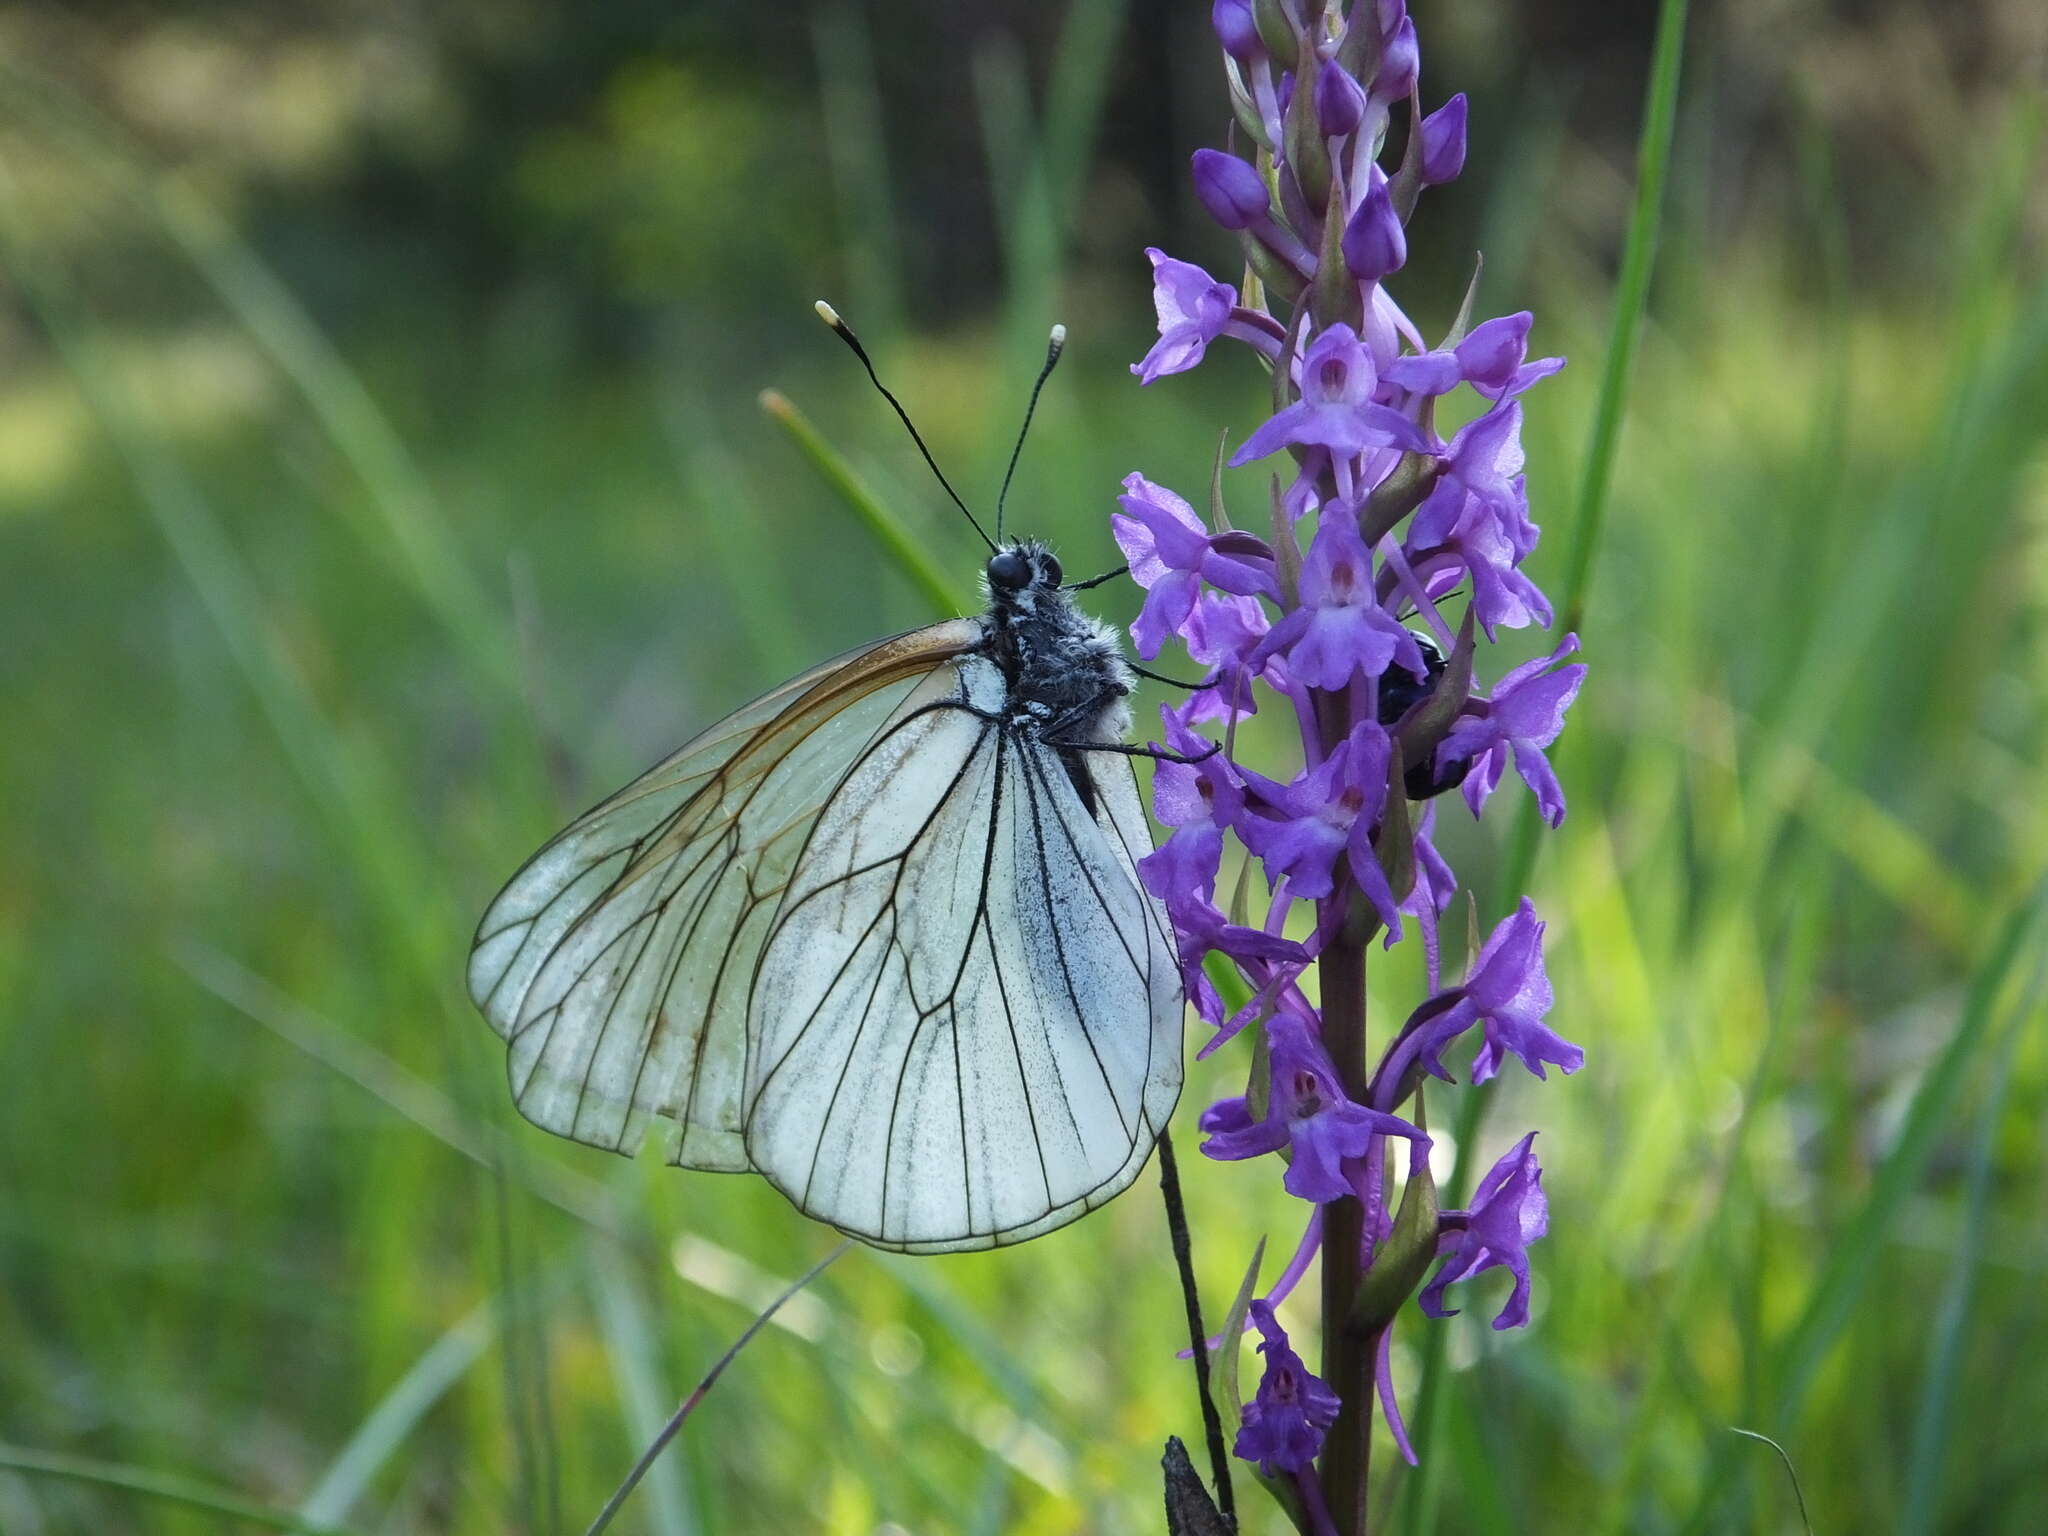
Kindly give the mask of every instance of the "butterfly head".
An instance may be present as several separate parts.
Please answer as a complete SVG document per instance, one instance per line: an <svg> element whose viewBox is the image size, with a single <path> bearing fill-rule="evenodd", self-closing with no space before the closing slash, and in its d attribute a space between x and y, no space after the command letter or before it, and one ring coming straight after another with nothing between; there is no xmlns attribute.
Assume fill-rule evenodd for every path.
<svg viewBox="0 0 2048 1536"><path fill-rule="evenodd" d="M1045 545L1034 539L1008 544L997 550L987 563L984 574L990 600L997 609L1028 610L1036 606L1037 595L1048 590L1057 591L1063 579L1063 570L1059 561Z"/></svg>

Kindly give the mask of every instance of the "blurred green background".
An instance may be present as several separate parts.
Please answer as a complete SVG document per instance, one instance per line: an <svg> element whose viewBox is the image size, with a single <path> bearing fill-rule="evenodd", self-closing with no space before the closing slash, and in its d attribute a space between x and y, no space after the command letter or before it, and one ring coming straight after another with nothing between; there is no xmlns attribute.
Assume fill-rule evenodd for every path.
<svg viewBox="0 0 2048 1536"><path fill-rule="evenodd" d="M527 1128L506 1105L501 1050L461 992L474 915L558 822L717 714L823 654L928 617L930 604L755 403L781 387L969 592L975 548L808 303L824 292L859 326L970 499L988 503L1048 323L1073 330L1012 499L1014 522L1057 539L1071 571L1114 563L1105 517L1129 469L1199 492L1218 430L1255 424L1265 385L1242 356L1141 392L1125 369L1151 339L1143 244L1232 270L1185 191L1185 154L1221 140L1226 110L1199 0L546 6L536 0L0 7L0 1238L0 1519L5 1533L229 1530L238 1499L349 1532L580 1530L674 1402L776 1287L830 1245L762 1184L612 1160ZM1377 1458L1392 1531L1608 1533L1799 1530L1783 1467L1731 1425L1783 1442L1820 1532L2034 1532L2048 1526L2043 869L2048 863L2048 198L2040 176L2048 15L2035 1L1723 0L1692 16L1662 247L1582 628L1593 673L1559 757L1573 812L1534 866L1563 1029L1590 1057L1573 1080L1509 1085L1477 1154L1540 1127L1553 1209L1528 1332L1496 1337L1484 1286L1455 1324L1406 1317L1393 1356L1433 1484ZM1008 1254L944 1260L849 1254L739 1360L623 1517L630 1531L1157 1531L1159 1442L1197 1435L1160 1212L1150 1179L1098 1216ZM1424 203L1399 295L1436 334L1483 247L1486 310L1537 309L1537 345L1574 363L1528 401L1529 474L1553 591L1571 545L1630 199L1654 8L1418 0L1427 96L1473 95L1472 169ZM1182 1131L1199 1269L1218 1316L1262 1232L1285 1257L1302 1214L1266 1168L1206 1164ZM1450 856L1496 911L1506 814L1479 830L1447 806ZM1413 1005L1414 959L1397 953L1372 980L1380 1019ZM1413 1402L1429 1329L1443 1329L1443 1389L1425 1421ZM1192 1070L1189 1111L1244 1070L1228 1053ZM1119 582L1095 606L1127 621L1137 594Z"/></svg>

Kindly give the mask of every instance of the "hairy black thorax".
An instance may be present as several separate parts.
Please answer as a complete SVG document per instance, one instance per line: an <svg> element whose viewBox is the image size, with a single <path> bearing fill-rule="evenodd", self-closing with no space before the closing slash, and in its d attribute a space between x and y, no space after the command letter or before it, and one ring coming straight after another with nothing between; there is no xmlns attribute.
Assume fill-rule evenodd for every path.
<svg viewBox="0 0 2048 1536"><path fill-rule="evenodd" d="M988 595L986 655L1002 670L1007 692L1004 726L1056 750L1091 814L1097 802L1094 787L1081 749L1098 744L1120 744L1129 722L1123 702L1135 682L1114 630L1083 612L1062 586L1061 565L1044 544L1029 540L1005 545L989 562L984 581Z"/></svg>

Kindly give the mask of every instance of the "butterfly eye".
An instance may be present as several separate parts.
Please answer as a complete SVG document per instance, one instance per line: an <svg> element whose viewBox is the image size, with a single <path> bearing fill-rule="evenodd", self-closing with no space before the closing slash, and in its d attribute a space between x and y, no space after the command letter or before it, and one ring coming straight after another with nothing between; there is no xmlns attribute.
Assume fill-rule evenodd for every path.
<svg viewBox="0 0 2048 1536"><path fill-rule="evenodd" d="M1020 550L1012 548L1003 550L990 559L986 568L987 578L992 587L1009 590L1018 590L1029 584L1032 578L1031 564Z"/></svg>
<svg viewBox="0 0 2048 1536"><path fill-rule="evenodd" d="M1057 558L1048 552L1041 557L1041 571L1047 583L1056 586L1063 580L1063 568Z"/></svg>

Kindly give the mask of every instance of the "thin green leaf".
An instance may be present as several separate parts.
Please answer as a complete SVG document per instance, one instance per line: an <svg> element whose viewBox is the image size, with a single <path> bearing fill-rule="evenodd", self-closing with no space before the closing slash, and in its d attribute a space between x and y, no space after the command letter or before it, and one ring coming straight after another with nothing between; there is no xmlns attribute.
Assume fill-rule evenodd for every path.
<svg viewBox="0 0 2048 1536"><path fill-rule="evenodd" d="M425 1416L469 1370L497 1336L496 1304L488 1298L445 1332L408 1369L368 1414L298 1509L298 1516L312 1527L336 1527L361 1499L372 1479Z"/></svg>
<svg viewBox="0 0 2048 1536"><path fill-rule="evenodd" d="M915 535L882 502L794 404L776 390L766 390L759 396L761 408L782 428L847 507L853 511L897 567L927 601L936 617L952 617L968 606L942 569L933 561Z"/></svg>
<svg viewBox="0 0 2048 1536"><path fill-rule="evenodd" d="M1961 1233L1951 1252L1945 1286L1935 1312L1935 1327L1907 1465L1906 1491L1899 1529L1901 1536L1916 1536L1936 1529L1944 1459L1951 1445L1950 1422L1964 1368L1964 1339L1968 1330L1988 1225L1995 1146L2008 1096L2017 1045L2040 1020L2041 970L2037 965L2027 1005L2015 1010L2004 1030L1991 1089L1980 1112L1965 1179L1964 1216Z"/></svg>
<svg viewBox="0 0 2048 1536"><path fill-rule="evenodd" d="M1730 1433L1762 1443L1775 1452L1784 1467L1793 1491L1805 1536L1813 1536L1813 1530L1800 1479L1790 1456L1783 1446L1769 1436L1745 1428L1730 1426Z"/></svg>
<svg viewBox="0 0 2048 1536"><path fill-rule="evenodd" d="M349 1529L336 1524L311 1522L293 1511L277 1509L245 1498L228 1490L126 1464L48 1452L0 1443L0 1468L110 1488L165 1502L177 1504L228 1519L244 1521L272 1529L314 1536L349 1536Z"/></svg>
<svg viewBox="0 0 2048 1536"><path fill-rule="evenodd" d="M633 1443L648 1444L660 1433L674 1392L659 1382L658 1371L663 1352L643 1296L621 1254L595 1252L588 1279L605 1343L605 1351ZM682 1460L671 1458L653 1464L647 1476L652 1503L649 1527L668 1536L687 1536L694 1529Z"/></svg>
<svg viewBox="0 0 2048 1536"><path fill-rule="evenodd" d="M1242 1400L1240 1386L1241 1338L1262 1265L1266 1239L1263 1234L1256 1244L1254 1253L1221 1327L1216 1379L1219 1385L1218 1405L1227 1437L1234 1438L1242 1423Z"/></svg>

